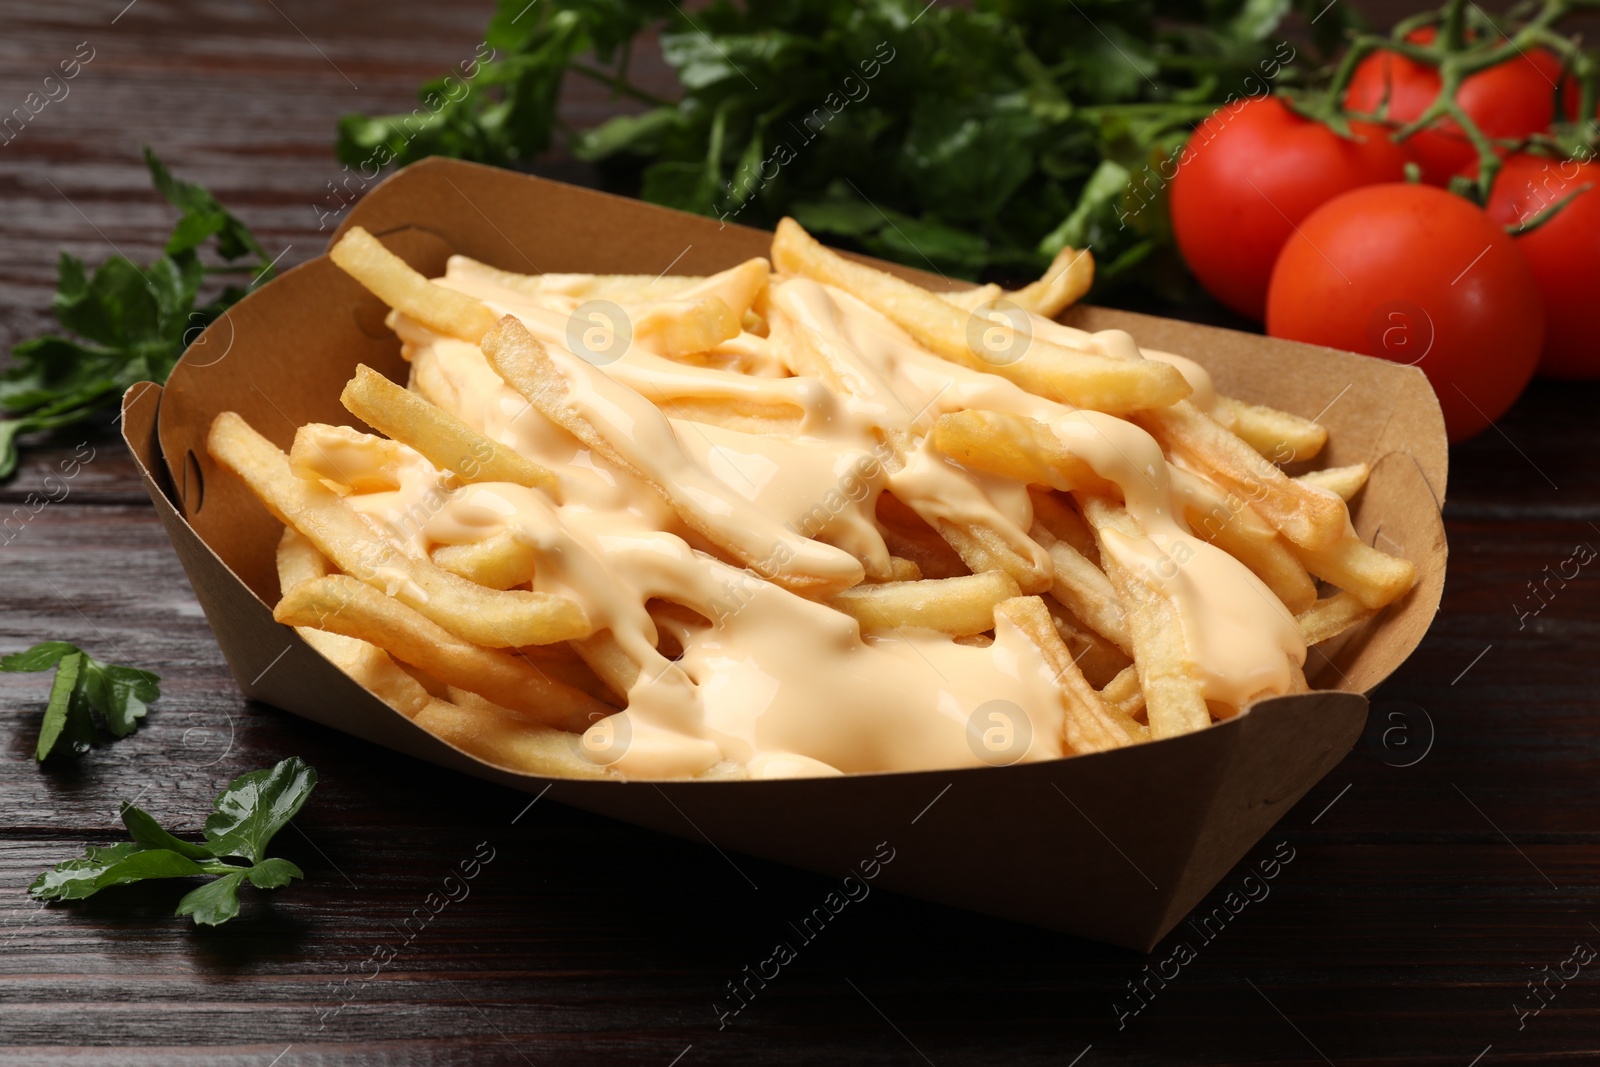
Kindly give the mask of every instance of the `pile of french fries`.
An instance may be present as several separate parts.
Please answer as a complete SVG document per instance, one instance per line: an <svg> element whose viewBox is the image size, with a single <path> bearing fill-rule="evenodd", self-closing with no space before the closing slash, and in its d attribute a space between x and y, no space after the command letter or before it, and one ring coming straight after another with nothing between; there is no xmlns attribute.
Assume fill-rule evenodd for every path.
<svg viewBox="0 0 1600 1067"><path fill-rule="evenodd" d="M892 471L925 444L973 476L1025 486L1032 518L1022 547L998 530L942 518L883 490L872 515L888 557L864 552L846 567L796 533L786 553L819 561L811 570L773 565L767 517L713 489L675 490L655 469L646 442L600 429L578 411L546 342L449 281L470 277L556 309L604 299L623 309L635 344L690 369L707 387L651 396L631 388L626 357L595 367L632 404L647 401L675 420L792 440L803 431L795 409L739 399L742 378L821 386L847 400L868 388L850 354L820 342L771 298L779 282L800 277L845 294L938 359L998 378L1066 410L1097 411L1134 424L1152 437L1188 492L1173 495L1176 522L1249 568L1310 647L1335 638L1406 594L1415 581L1412 564L1369 547L1351 531L1346 505L1368 477L1363 464L1289 477L1281 465L1314 457L1327 439L1323 427L1295 415L1199 391L1171 361L1145 357L1133 346L1075 344L1072 332L1044 328L1090 287L1092 258L1068 248L1040 281L1014 292L991 286L938 294L830 251L785 219L767 260L751 260L713 278L513 274L456 257L445 280L428 280L358 227L332 249L332 260L393 309L390 322L404 340L424 336L467 347L528 403L527 415L655 492L699 555L751 583L769 583L853 617L867 642L928 630L982 646L1001 624L1025 632L1053 673L1066 724L1062 751L1079 754L1183 734L1245 710L1207 700L1197 679L1196 656L1171 593L1106 550L1106 539L1146 537L1116 482L1041 420L946 398L882 435L877 452ZM650 650L595 625L575 598L540 590L534 553L506 531L443 543L397 535L354 504L406 484L412 501L493 486L537 511L559 505L563 473L529 456L417 367L407 388L361 366L341 395L345 408L376 434L346 426L303 426L287 455L231 411L215 418L210 454L241 478L285 527L277 558L282 595L274 615L357 681L429 732L499 767L560 777L615 775L574 740L624 710L637 684L670 684L681 635L711 625L702 605L649 602L660 643ZM1014 360L994 359L973 344L974 315L987 335L1023 353ZM743 768L723 761L708 775L740 777ZM1306 689L1298 662L1288 692Z"/></svg>

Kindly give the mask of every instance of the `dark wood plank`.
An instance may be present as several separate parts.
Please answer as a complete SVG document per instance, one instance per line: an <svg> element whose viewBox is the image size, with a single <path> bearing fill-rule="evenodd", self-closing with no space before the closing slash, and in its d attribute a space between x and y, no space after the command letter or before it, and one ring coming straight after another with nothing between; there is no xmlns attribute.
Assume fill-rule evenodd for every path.
<svg viewBox="0 0 1600 1067"><path fill-rule="evenodd" d="M1600 932L1600 825L1594 805L1600 587L1590 566L1531 616L1528 586L1583 542L1600 546L1594 387L1538 385L1496 430L1454 451L1447 519L1453 554L1443 610L1419 652L1378 694L1370 734L1196 910L1198 925L1282 841L1295 857L1236 918L1179 929L1149 958L878 892L846 911L722 1030L711 1003L830 889L827 879L733 856L756 890L715 851L542 802L410 761L241 699L127 459L107 436L88 438L96 453L35 515L28 494L52 494L80 436L32 452L0 504L0 651L54 636L161 672L164 695L138 734L69 766L39 770L30 757L47 681L0 674L0 1059L9 1064L264 1064L701 1063L1340 1064L1585 1063L1600 1057L1600 991L1587 968L1537 1016L1518 1020L1530 978ZM49 266L61 246L98 259L112 243L136 258L153 253L171 223L138 166L137 142L152 142L180 172L211 184L290 264L321 249L312 204L338 172L328 148L338 113L409 107L413 85L470 53L490 5L169 2L105 3L12 3L0 49L0 113L85 38L97 51L71 93L0 150L0 344L48 327ZM218 930L197 930L169 915L181 888L138 886L73 906L35 907L24 888L47 865L117 836L116 803L132 798L175 827L194 832L227 779L293 753L320 769L319 792L281 844L309 878L278 894L248 893L242 918ZM485 841L494 854L460 898L408 938L404 924ZM1196 955L1134 1015L1128 990L1182 944ZM577 113L599 113L604 97L584 86ZM377 945L395 956L368 982ZM3 527L19 505L30 521Z"/></svg>

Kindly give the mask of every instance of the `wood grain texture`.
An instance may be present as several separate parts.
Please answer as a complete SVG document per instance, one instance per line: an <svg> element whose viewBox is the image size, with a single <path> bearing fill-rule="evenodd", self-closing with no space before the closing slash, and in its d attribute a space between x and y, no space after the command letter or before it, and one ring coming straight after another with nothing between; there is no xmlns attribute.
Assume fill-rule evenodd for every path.
<svg viewBox="0 0 1600 1067"><path fill-rule="evenodd" d="M1585 542L1600 547L1597 388L1538 385L1498 427L1452 453L1451 574L1438 622L1416 655L1377 695L1369 736L1196 911L1240 907L1226 923L1181 927L1148 958L878 892L844 911L722 1030L711 1005L829 892L830 880L645 832L447 773L240 700L168 543L113 438L88 435L96 454L60 493L48 480L85 434L30 453L18 478L0 490L0 515L29 512L0 547L0 650L55 636L160 671L164 695L136 737L43 772L30 759L47 685L42 675L0 675L0 1063L262 1065L864 1063L1470 1065L1588 1063L1600 1058L1600 979L1589 966L1537 1015L1518 1020L1536 969L1560 964L1578 940L1600 945L1600 817L1595 805L1600 711L1600 570L1591 564L1531 616L1527 586ZM151 142L182 175L209 183L290 264L321 249L312 205L338 170L328 146L339 113L409 108L413 85L472 52L489 4L136 1L8 4L0 46L0 113L12 108L54 62L88 39L97 51L68 96L0 149L0 343L44 330L57 248L99 259L112 243L136 259L153 254L171 223L138 164L137 143ZM35 907L24 889L45 866L118 836L117 801L133 798L167 823L193 833L229 778L294 753L318 767L323 782L280 846L309 878L274 895L247 890L243 917L212 931L170 917L179 889L158 885L113 891L74 906ZM414 914L481 847L494 852L467 892L418 929ZM1182 943L1194 956L1119 1027L1115 1006ZM1246 880L1282 841L1294 856L1271 881ZM595 114L606 102L587 87L572 107ZM60 498L33 513L30 492Z"/></svg>

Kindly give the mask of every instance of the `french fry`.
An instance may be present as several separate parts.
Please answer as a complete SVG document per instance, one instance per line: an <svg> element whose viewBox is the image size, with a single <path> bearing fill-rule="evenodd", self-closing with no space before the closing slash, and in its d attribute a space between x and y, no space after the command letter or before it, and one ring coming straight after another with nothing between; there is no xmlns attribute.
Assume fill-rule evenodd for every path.
<svg viewBox="0 0 1600 1067"><path fill-rule="evenodd" d="M414 718L414 722L435 736L489 764L511 771L561 778L613 778L616 773L583 757L575 734L548 727L530 727L525 721L481 707L469 707L432 697Z"/></svg>
<svg viewBox="0 0 1600 1067"><path fill-rule="evenodd" d="M1366 544L1353 535L1347 535L1332 546L1313 551L1297 547L1296 554L1310 573L1354 595L1367 607L1375 610L1398 599L1410 590L1415 583L1415 567L1407 560L1387 554Z"/></svg>
<svg viewBox="0 0 1600 1067"><path fill-rule="evenodd" d="M668 275L582 274L560 274L556 273L528 275L498 269L461 255L453 255L447 260L446 280L486 283L529 296L556 295L580 300L607 299L620 303L650 303L677 299L685 291L708 280L703 276Z"/></svg>
<svg viewBox="0 0 1600 1067"><path fill-rule="evenodd" d="M466 482L496 481L509 482L533 488L551 488L557 485L555 473L473 429L456 416L400 386L365 365L358 365L356 373L339 396L346 409L388 437L412 447L440 469L452 471Z"/></svg>
<svg viewBox="0 0 1600 1067"><path fill-rule="evenodd" d="M438 546L430 552L433 563L444 570L490 589L507 590L526 585L534 577L536 556L532 547L517 538L512 531L504 530L480 542Z"/></svg>
<svg viewBox="0 0 1600 1067"><path fill-rule="evenodd" d="M1048 552L1054 566L1051 595L1076 617L1130 657L1133 651L1131 637L1116 593L1109 578L1097 566L1068 543L1058 539L1037 520L1031 534Z"/></svg>
<svg viewBox="0 0 1600 1067"><path fill-rule="evenodd" d="M1204 509L1192 506L1185 508L1185 518L1192 532L1232 555L1259 577L1292 614L1303 610L1316 600L1316 584L1289 544L1267 525L1243 502L1233 498L1220 508Z"/></svg>
<svg viewBox="0 0 1600 1067"><path fill-rule="evenodd" d="M1071 497L1039 487L1031 487L1029 492L1036 523L1043 526L1053 537L1066 543L1098 568L1100 564L1097 544L1093 532L1071 503Z"/></svg>
<svg viewBox="0 0 1600 1067"><path fill-rule="evenodd" d="M1021 357L1009 362L985 359L968 338L973 315L919 287L888 274L844 258L823 247L790 218L779 222L773 244L773 260L778 269L845 289L898 324L924 346L941 357L973 369L998 374L1043 397L1111 413L1121 413L1170 404L1189 394L1190 388L1175 368L1157 361L1112 359L1098 354L1072 350L1037 337L1023 337L1009 324L990 320L980 324L979 331L996 331L1005 350L1021 353Z"/></svg>
<svg viewBox="0 0 1600 1067"><path fill-rule="evenodd" d="M548 645L531 645L515 650L517 657L529 662L541 673L555 681L587 694L605 703L619 706L623 703L605 682L586 664L569 643Z"/></svg>
<svg viewBox="0 0 1600 1067"><path fill-rule="evenodd" d="M350 427L311 423L298 427L289 455L290 465L298 471L341 485L355 492L372 492L395 488L392 470L406 460L402 445L391 440L360 432Z"/></svg>
<svg viewBox="0 0 1600 1067"><path fill-rule="evenodd" d="M1332 596L1319 600L1295 618L1307 646L1317 645L1334 637L1375 614L1375 609L1369 607L1351 592L1338 592Z"/></svg>
<svg viewBox="0 0 1600 1067"><path fill-rule="evenodd" d="M1188 663L1188 653L1176 607L1136 575L1128 572L1104 546L1106 537L1143 538L1142 531L1125 509L1101 497L1083 498L1083 514L1102 540L1101 557L1126 612L1151 734L1155 740L1206 728L1211 722L1210 711Z"/></svg>
<svg viewBox="0 0 1600 1067"><path fill-rule="evenodd" d="M350 228L328 254L333 262L387 304L438 333L476 343L495 325L495 316L489 308L476 299L431 282L361 227Z"/></svg>
<svg viewBox="0 0 1600 1067"><path fill-rule="evenodd" d="M1309 548L1328 548L1342 537L1347 521L1347 511L1339 498L1289 478L1269 461L1186 400L1166 408L1138 413L1134 420L1150 432L1167 450L1194 466L1224 488L1246 500L1271 526L1295 544Z"/></svg>
<svg viewBox="0 0 1600 1067"><path fill-rule="evenodd" d="M940 298L953 305L966 311L971 312L984 305L992 303L1006 295L1004 290L997 284L989 283L972 288L937 294Z"/></svg>
<svg viewBox="0 0 1600 1067"><path fill-rule="evenodd" d="M1025 310L1048 319L1053 319L1088 293L1093 284L1095 263L1088 249L1077 250L1066 246L1057 253L1049 268L1040 279L1016 291L1005 294L1006 298Z"/></svg>
<svg viewBox="0 0 1600 1067"><path fill-rule="evenodd" d="M1278 464L1310 459L1319 453L1328 438L1326 429L1313 421L1263 405L1258 405L1219 395L1212 413L1213 418L1264 457Z"/></svg>
<svg viewBox="0 0 1600 1067"><path fill-rule="evenodd" d="M895 557L904 558L916 565L922 578L939 579L959 576L971 572L957 552L929 525L914 511L891 493L881 493L877 503L876 516L887 546Z"/></svg>
<svg viewBox="0 0 1600 1067"><path fill-rule="evenodd" d="M741 331L740 318L720 297L709 296L692 302L671 302L654 305L640 312L633 321L633 336L635 341L671 360L706 351L725 341L737 336Z"/></svg>
<svg viewBox="0 0 1600 1067"><path fill-rule="evenodd" d="M574 372L583 377L583 389L601 396L606 406L625 405L633 425L630 435L607 437L569 401L569 385L541 344L515 319L508 315L483 341L484 352L499 375L549 418L614 463L650 484L690 527L765 577L794 591L826 596L858 583L865 577L860 561L842 551L797 535L750 503L720 487L712 477L694 466L680 451L664 418L643 398L579 360L571 361ZM668 469L685 490L675 494L664 489ZM775 563L779 550L794 567ZM724 514L734 517L735 523L723 522ZM652 426L651 415L661 422Z"/></svg>
<svg viewBox="0 0 1600 1067"><path fill-rule="evenodd" d="M313 543L292 526L285 526L276 550L275 558L281 593L307 580L324 577L336 572L332 564L316 547Z"/></svg>
<svg viewBox="0 0 1600 1067"><path fill-rule="evenodd" d="M1107 711L1099 694L1087 681L1058 635L1048 611L1040 598L1033 596L1008 599L993 608L996 628L1008 625L1014 627L1031 641L1055 676L1066 712L1065 724L1066 742L1071 750L1078 753L1102 751L1131 743L1134 739Z"/></svg>
<svg viewBox="0 0 1600 1067"><path fill-rule="evenodd" d="M802 417L799 409L787 404L766 405L737 398L686 397L657 401L658 408L670 419L707 424L746 433L788 437L798 433Z"/></svg>
<svg viewBox="0 0 1600 1067"><path fill-rule="evenodd" d="M299 529L338 569L380 588L393 587L399 600L459 637L490 648L552 643L584 636L592 630L584 613L571 599L528 591L500 591L481 588L426 561L408 557L391 546L373 526L320 484L295 476L286 456L233 412L223 412L214 421L207 441L210 452L219 463L237 473L280 520Z"/></svg>
<svg viewBox="0 0 1600 1067"><path fill-rule="evenodd" d="M952 578L859 585L834 596L829 602L831 606L857 619L864 632L893 631L905 628L930 629L957 636L981 633L993 629L995 604L1020 595L1017 582L999 570Z"/></svg>
<svg viewBox="0 0 1600 1067"><path fill-rule="evenodd" d="M473 691L531 721L563 729L586 729L592 714L607 715L614 710L584 693L548 679L527 660L463 640L416 611L346 574L303 582L283 596L273 614L279 622L334 632L367 641L450 685Z"/></svg>
<svg viewBox="0 0 1600 1067"><path fill-rule="evenodd" d="M408 717L414 717L431 697L427 690L381 649L365 641L310 628L297 628L296 633L325 658L392 707ZM311 542L292 527L286 527L275 552L281 592L304 582L325 577L333 571L332 565Z"/></svg>
<svg viewBox="0 0 1600 1067"><path fill-rule="evenodd" d="M936 420L931 434L935 448L964 466L1024 482L1062 490L1081 490L1099 495L1118 492L1116 486L1098 475L1087 462L1067 449L1047 425L1022 415L976 410L965 410L942 415Z"/></svg>
<svg viewBox="0 0 1600 1067"><path fill-rule="evenodd" d="M1032 594L1049 590L1053 579L1048 557L1040 560L1024 554L1006 541L999 531L984 526L963 524L936 517L932 525L942 538L953 548L973 574L995 571L1006 573L1024 593Z"/></svg>
<svg viewBox="0 0 1600 1067"><path fill-rule="evenodd" d="M1304 473L1295 479L1301 483L1333 492L1348 503L1365 485L1370 473L1369 467L1363 462L1353 465L1334 467Z"/></svg>
<svg viewBox="0 0 1600 1067"><path fill-rule="evenodd" d="M898 582L920 581L924 578L919 567L913 560L897 556L891 556L889 581Z"/></svg>
<svg viewBox="0 0 1600 1067"><path fill-rule="evenodd" d="M1101 687L1133 663L1131 656L1097 633L1050 594L1045 594L1058 633L1071 652L1080 669L1093 686Z"/></svg>
<svg viewBox="0 0 1600 1067"><path fill-rule="evenodd" d="M1109 712L1118 718L1131 735L1145 739L1149 737L1148 725L1137 720L1145 711L1145 703L1136 667L1130 664L1111 679L1100 691L1101 698Z"/></svg>

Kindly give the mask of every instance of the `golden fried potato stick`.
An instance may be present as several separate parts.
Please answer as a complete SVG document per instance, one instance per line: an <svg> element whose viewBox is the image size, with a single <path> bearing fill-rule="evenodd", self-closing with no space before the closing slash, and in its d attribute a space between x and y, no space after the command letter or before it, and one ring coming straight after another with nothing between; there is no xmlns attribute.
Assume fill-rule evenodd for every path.
<svg viewBox="0 0 1600 1067"><path fill-rule="evenodd" d="M1334 493L1347 502L1351 500L1365 485L1370 473L1370 468L1364 462L1352 465L1326 468L1321 470L1306 472L1295 479L1301 483L1317 487Z"/></svg>
<svg viewBox="0 0 1600 1067"><path fill-rule="evenodd" d="M1145 711L1145 701L1139 682L1137 667L1130 664L1111 679L1100 691L1100 695L1109 713L1116 717L1127 731L1138 740L1149 740L1149 726L1136 718Z"/></svg>
<svg viewBox="0 0 1600 1067"><path fill-rule="evenodd" d="M1400 598L1412 589L1416 579L1415 567L1405 559L1389 555L1366 544L1354 535L1348 534L1330 547L1314 551L1296 547L1294 551L1310 573L1354 595L1368 608L1376 610Z"/></svg>
<svg viewBox="0 0 1600 1067"><path fill-rule="evenodd" d="M397 664L381 649L367 642L338 634L302 627L295 630L313 649L386 703L408 717L414 717L431 698L426 688ZM275 552L281 592L307 581L325 577L333 572L332 565L309 540L292 527L287 526Z"/></svg>
<svg viewBox="0 0 1600 1067"><path fill-rule="evenodd" d="M1232 555L1250 569L1292 613L1302 611L1315 601L1317 595L1316 584L1289 544L1237 497L1229 496L1220 507L1206 509L1191 505L1184 508L1184 518L1194 533Z"/></svg>
<svg viewBox="0 0 1600 1067"><path fill-rule="evenodd" d="M1088 249L1077 250L1065 246L1055 257L1050 266L1041 278L1018 290L1004 294L1005 298L1028 311L1046 318L1053 319L1088 293L1094 281L1095 262Z"/></svg>
<svg viewBox="0 0 1600 1067"><path fill-rule="evenodd" d="M1065 710L1065 739L1068 747L1076 753L1103 751L1131 743L1134 739L1106 709L1100 696L1084 677L1070 653L1059 637L1046 607L1038 596L1012 598L998 604L993 610L996 627L1012 625L1032 642L1055 677Z"/></svg>
<svg viewBox="0 0 1600 1067"><path fill-rule="evenodd" d="M438 738L489 764L516 772L561 778L598 778L617 777L612 771L583 757L578 735L549 727L533 726L509 715L480 706L471 707L431 697L414 719L417 724Z"/></svg>
<svg viewBox="0 0 1600 1067"><path fill-rule="evenodd" d="M1055 538L1063 541L1098 568L1100 564L1097 544L1093 532L1075 508L1069 495L1053 492L1042 487L1034 486L1028 489L1036 523L1041 525Z"/></svg>
<svg viewBox="0 0 1600 1067"><path fill-rule="evenodd" d="M1073 655L1079 667L1091 684L1100 687L1107 683L1121 671L1132 665L1132 658L1108 640L1097 633L1050 594L1044 594L1058 633Z"/></svg>
<svg viewBox="0 0 1600 1067"><path fill-rule="evenodd" d="M1007 295L999 285L994 283L988 283L977 287L935 294L940 298L953 305L969 312L974 311L981 306L989 304Z"/></svg>
<svg viewBox="0 0 1600 1067"><path fill-rule="evenodd" d="M976 634L993 629L995 604L1020 596L1016 582L1000 570L959 577L859 585L836 595L828 601L829 605L857 619L864 632L894 631L904 628L930 629L956 636Z"/></svg>
<svg viewBox="0 0 1600 1067"><path fill-rule="evenodd" d="M667 418L712 425L745 433L792 437L799 432L802 416L799 408L786 404L765 404L740 398L698 397L684 397L666 399L654 398L658 407Z"/></svg>
<svg viewBox="0 0 1600 1067"><path fill-rule="evenodd" d="M772 247L774 265L780 270L845 289L892 320L924 346L941 357L976 370L997 374L1041 396L1115 414L1167 405L1190 394L1190 387L1174 366L1150 360L1120 360L1067 348L1038 337L1020 335L1012 325L994 319L974 323L975 316L925 289L868 266L844 258L821 245L791 218L779 222ZM1001 347L1021 355L1010 362L986 359L969 338L969 332L986 334L993 330L1003 339Z"/></svg>
<svg viewBox="0 0 1600 1067"><path fill-rule="evenodd" d="M394 488L393 482L384 471L403 462L406 454L396 441L361 432L351 427L311 423L298 427L289 454L290 465L300 472L344 486L356 492L375 492Z"/></svg>
<svg viewBox="0 0 1600 1067"><path fill-rule="evenodd" d="M328 254L337 265L385 303L438 333L476 343L495 325L495 316L489 308L474 298L432 283L360 226L350 228Z"/></svg>
<svg viewBox="0 0 1600 1067"><path fill-rule="evenodd" d="M919 567L913 560L891 555L890 562L890 572L887 580L893 582L910 582L923 580L923 576Z"/></svg>
<svg viewBox="0 0 1600 1067"><path fill-rule="evenodd" d="M671 302L654 305L639 312L633 321L633 338L668 359L676 359L706 351L725 341L737 336L741 331L740 317L719 297L710 296L691 302Z"/></svg>
<svg viewBox="0 0 1600 1067"><path fill-rule="evenodd" d="M292 526L285 526L276 550L275 558L281 593L308 580L325 577L336 572L332 564L315 546L312 542Z"/></svg>
<svg viewBox="0 0 1600 1067"><path fill-rule="evenodd" d="M442 470L450 470L467 482L502 481L534 488L554 488L558 481L554 472L493 441L451 413L395 383L365 365L358 365L356 373L341 393L340 400L347 410L390 438L410 446Z"/></svg>
<svg viewBox="0 0 1600 1067"><path fill-rule="evenodd" d="M1168 407L1139 413L1133 419L1160 442L1164 450L1195 467L1225 489L1244 499L1267 523L1297 545L1310 548L1327 548L1341 539L1347 523L1347 512L1340 498L1289 478L1279 468L1186 400Z"/></svg>
<svg viewBox="0 0 1600 1067"><path fill-rule="evenodd" d="M1127 615L1152 738L1158 739L1195 731L1211 725L1210 711L1188 663L1189 655L1176 605L1118 563L1114 554L1106 549L1105 540L1110 537L1144 538L1143 532L1126 509L1102 497L1081 497L1084 516L1102 539L1101 557Z"/></svg>
<svg viewBox="0 0 1600 1067"><path fill-rule="evenodd" d="M562 296L582 301L604 299L629 306L676 302L693 302L708 296L717 296L737 316L754 309L768 283L771 268L766 259L757 256L712 276L654 275L521 274L492 267L457 254L447 261L446 279L485 282L518 293L533 296Z"/></svg>
<svg viewBox="0 0 1600 1067"><path fill-rule="evenodd" d="M234 412L223 412L213 422L207 443L211 454L221 464L238 474L278 519L300 530L338 569L383 590L393 587L399 599L458 637L489 648L553 643L588 635L592 629L582 609L568 598L529 591L483 589L424 560L414 559L396 550L367 519L345 505L330 489L294 474L287 457Z"/></svg>
<svg viewBox="0 0 1600 1067"><path fill-rule="evenodd" d="M559 644L525 646L515 651L519 658L527 660L539 671L551 679L592 696L605 703L619 707L623 704L612 691L578 655L569 642Z"/></svg>
<svg viewBox="0 0 1600 1067"><path fill-rule="evenodd" d="M940 415L930 432L934 447L962 465L1015 480L1062 490L1080 490L1097 495L1121 493L1115 484L1099 476L1085 460L1071 452L1047 425L1026 416L978 410L963 410Z"/></svg>
<svg viewBox="0 0 1600 1067"><path fill-rule="evenodd" d="M285 594L273 612L278 622L330 631L378 645L397 659L421 669L441 681L481 695L529 722L571 730L585 730L597 714L602 717L616 710L581 692L549 679L528 660L463 640L409 607L347 574L305 581Z"/></svg>
<svg viewBox="0 0 1600 1067"><path fill-rule="evenodd" d="M724 491L709 474L699 471L678 449L664 416L648 403L631 403L642 397L579 360L573 360L574 373L585 374L584 387L604 394L603 404L627 404L631 432L608 436L569 401L570 386L544 347L515 317L507 316L483 339L484 354L500 376L549 418L609 460L651 485L691 528L765 578L803 595L828 596L858 583L865 577L861 563L846 552L797 535L744 499ZM669 493L664 484L674 480L685 484L685 492ZM668 478L664 464L678 467ZM659 425L648 425L651 415L661 420Z"/></svg>
<svg viewBox="0 0 1600 1067"><path fill-rule="evenodd" d="M505 530L479 542L437 546L430 554L433 563L443 569L489 589L506 590L526 585L534 578L536 555L532 547L517 538L513 531Z"/></svg>
<svg viewBox="0 0 1600 1067"><path fill-rule="evenodd" d="M937 516L932 524L940 537L955 550L972 574L1001 571L1013 580L1023 593L1036 594L1050 589L1053 578L1047 566L1038 565L1031 557L1016 550L999 531L985 526L958 523Z"/></svg>
<svg viewBox="0 0 1600 1067"><path fill-rule="evenodd" d="M922 578L949 578L971 573L959 554L919 515L890 492L883 492L878 499L876 510L877 522L886 544L893 556L906 559L917 567Z"/></svg>
<svg viewBox="0 0 1600 1067"><path fill-rule="evenodd" d="M1055 568L1051 592L1052 596L1078 619L1130 657L1133 650L1131 638L1119 599L1108 577L1091 561L1066 541L1058 540L1042 522L1036 521L1030 534L1049 554Z"/></svg>
<svg viewBox="0 0 1600 1067"><path fill-rule="evenodd" d="M1320 600L1295 618L1307 646L1319 644L1332 638L1375 614L1375 610L1363 604L1359 597L1349 592L1341 592Z"/></svg>
<svg viewBox="0 0 1600 1067"><path fill-rule="evenodd" d="M1253 404L1219 395L1211 414L1214 419L1249 445L1262 456L1278 464L1310 459L1319 453L1328 438L1326 429L1314 421L1266 406Z"/></svg>

